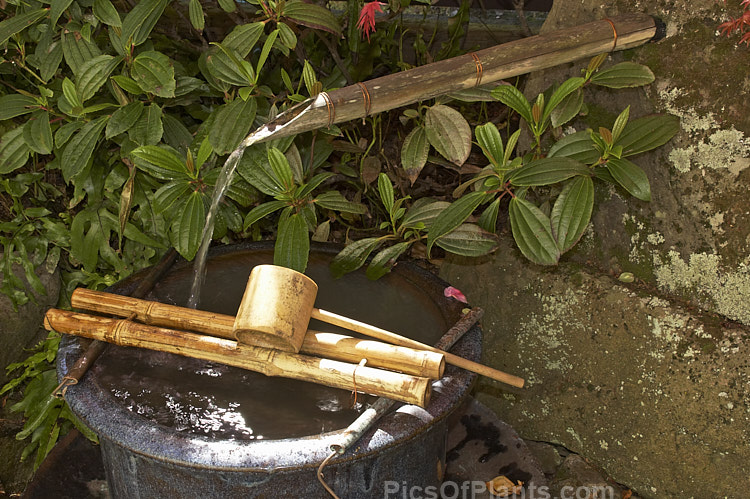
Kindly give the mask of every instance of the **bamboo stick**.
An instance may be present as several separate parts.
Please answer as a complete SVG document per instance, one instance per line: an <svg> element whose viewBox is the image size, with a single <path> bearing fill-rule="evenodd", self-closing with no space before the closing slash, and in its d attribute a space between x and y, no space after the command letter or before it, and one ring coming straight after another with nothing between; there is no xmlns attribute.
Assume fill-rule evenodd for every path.
<svg viewBox="0 0 750 499"><path fill-rule="evenodd" d="M390 110L459 90L493 82L608 52L640 46L655 37L656 25L651 15L632 13L596 21L573 27L517 40L464 55L426 65L320 94L296 106L263 127L256 134L263 135L263 130L274 132L273 139L296 134Z"/></svg>
<svg viewBox="0 0 750 499"><path fill-rule="evenodd" d="M45 327L49 330L90 338L123 346L139 347L217 362L258 372L270 376L276 376L314 382L337 388L360 391L424 407L429 401L431 390L430 379L354 364L239 344L235 341L138 323L125 319L115 319L50 308L45 317Z"/></svg>
<svg viewBox="0 0 750 499"><path fill-rule="evenodd" d="M368 324L364 323L326 311L318 309L313 309L311 318L341 327L384 341L399 345L443 354L447 363L519 388L523 388L524 382L522 378L503 372L438 349L431 346Z"/></svg>
<svg viewBox="0 0 750 499"><path fill-rule="evenodd" d="M82 288L78 288L72 294L71 301L72 307L122 317L130 317L143 323L182 330L199 332L231 340L235 339L234 327L235 317L226 315L133 298L125 296ZM368 366L399 371L408 374L435 379L442 377L445 365L444 355L438 353L337 334L308 330L300 351L303 353L357 364L365 357Z"/></svg>

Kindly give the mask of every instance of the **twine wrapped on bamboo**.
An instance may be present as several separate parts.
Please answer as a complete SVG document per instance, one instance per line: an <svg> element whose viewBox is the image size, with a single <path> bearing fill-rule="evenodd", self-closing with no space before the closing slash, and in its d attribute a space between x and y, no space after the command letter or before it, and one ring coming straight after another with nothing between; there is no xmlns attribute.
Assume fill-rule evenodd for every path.
<svg viewBox="0 0 750 499"><path fill-rule="evenodd" d="M254 371L267 375L316 382L328 386L352 391L356 390L391 399L425 407L429 401L431 390L431 382L428 378L415 376L349 363L239 344L231 340L142 324L130 320L108 318L75 312L52 309L45 315L45 328L59 332L113 343L118 345L144 348L221 363Z"/></svg>
<svg viewBox="0 0 750 499"><path fill-rule="evenodd" d="M657 30L655 20L647 14L634 13L617 16L518 40L359 83L329 92L323 92L289 110L259 130L258 135L264 135L263 128L271 132L274 139L316 129L386 111L456 91L485 84L601 54L642 45L655 37Z"/></svg>
<svg viewBox="0 0 750 499"><path fill-rule="evenodd" d="M146 324L203 333L222 338L235 340L234 328L235 318L231 316L123 296L104 292L78 288L72 293L71 302L73 307L85 310L122 317L130 317ZM368 366L398 371L408 374L435 379L442 377L445 365L444 354L389 344L377 341L360 339L338 334L313 331L308 331L301 348L301 353L348 362L358 363L365 357Z"/></svg>

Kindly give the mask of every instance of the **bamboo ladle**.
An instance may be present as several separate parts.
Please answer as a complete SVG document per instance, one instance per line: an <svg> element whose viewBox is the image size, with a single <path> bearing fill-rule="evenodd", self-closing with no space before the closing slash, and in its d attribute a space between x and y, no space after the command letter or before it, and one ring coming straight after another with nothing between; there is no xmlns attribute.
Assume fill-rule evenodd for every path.
<svg viewBox="0 0 750 499"><path fill-rule="evenodd" d="M523 387L524 379L469 360L420 342L362 322L314 307L318 287L312 279L294 270L274 265L258 265L252 271L234 323L234 332L239 342L259 346L297 352L301 347L310 319L315 319L396 345L442 353L447 363L519 388Z"/></svg>

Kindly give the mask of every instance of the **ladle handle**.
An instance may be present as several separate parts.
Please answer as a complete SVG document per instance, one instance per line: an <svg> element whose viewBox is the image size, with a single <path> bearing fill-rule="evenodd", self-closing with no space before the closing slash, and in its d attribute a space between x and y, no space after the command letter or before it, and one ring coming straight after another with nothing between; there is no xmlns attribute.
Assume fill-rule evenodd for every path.
<svg viewBox="0 0 750 499"><path fill-rule="evenodd" d="M431 351L444 354L447 363L507 384L515 387L522 388L525 381L519 377L503 372L436 348L409 338L393 333L383 329L320 309L314 308L311 314L311 318L354 331L370 337L402 346L418 349Z"/></svg>

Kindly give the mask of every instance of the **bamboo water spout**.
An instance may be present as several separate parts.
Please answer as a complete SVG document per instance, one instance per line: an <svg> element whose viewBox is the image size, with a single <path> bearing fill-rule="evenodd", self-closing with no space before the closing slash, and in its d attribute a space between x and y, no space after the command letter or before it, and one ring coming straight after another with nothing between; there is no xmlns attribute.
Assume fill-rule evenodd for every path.
<svg viewBox="0 0 750 499"><path fill-rule="evenodd" d="M655 38L657 31L656 21L648 14L632 13L592 22L577 26L513 41L460 56L377 78L320 94L290 109L261 128L272 132L273 138L280 138L364 117L449 93L516 76L608 52L639 46Z"/></svg>

